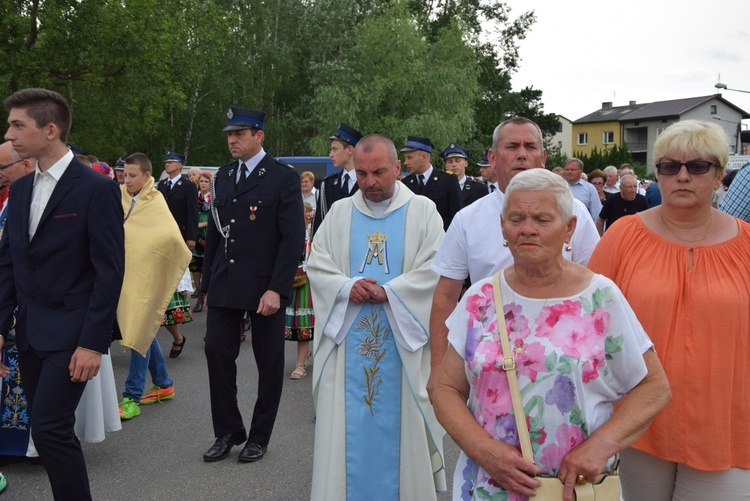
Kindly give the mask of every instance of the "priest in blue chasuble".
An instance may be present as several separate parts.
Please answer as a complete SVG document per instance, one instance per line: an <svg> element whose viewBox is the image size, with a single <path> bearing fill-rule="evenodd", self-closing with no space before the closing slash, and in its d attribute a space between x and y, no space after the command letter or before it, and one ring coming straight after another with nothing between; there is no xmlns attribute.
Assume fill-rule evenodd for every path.
<svg viewBox="0 0 750 501"><path fill-rule="evenodd" d="M446 490L443 446L444 430L439 426L425 388L430 374L430 355L428 326L433 291L439 277L429 269L444 234L442 220L431 199L415 195L398 180L401 168L393 141L382 135L369 135L358 142L353 156L359 191L351 197L337 201L316 233L307 269L316 309L316 332L323 333L314 340L313 390L316 415L312 500L436 500L436 492Z"/></svg>

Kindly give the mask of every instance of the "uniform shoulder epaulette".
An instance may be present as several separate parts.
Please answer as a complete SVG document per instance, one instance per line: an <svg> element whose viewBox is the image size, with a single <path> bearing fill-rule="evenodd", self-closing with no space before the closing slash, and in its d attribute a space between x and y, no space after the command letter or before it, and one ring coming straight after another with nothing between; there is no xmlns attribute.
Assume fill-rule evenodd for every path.
<svg viewBox="0 0 750 501"><path fill-rule="evenodd" d="M290 169L295 170L293 166L284 161L274 158L274 159L276 162L278 164L285 167Z"/></svg>

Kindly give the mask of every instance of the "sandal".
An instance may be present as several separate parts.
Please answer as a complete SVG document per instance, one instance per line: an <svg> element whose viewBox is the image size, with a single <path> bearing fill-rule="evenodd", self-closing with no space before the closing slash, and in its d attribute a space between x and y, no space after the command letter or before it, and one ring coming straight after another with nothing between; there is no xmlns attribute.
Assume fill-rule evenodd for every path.
<svg viewBox="0 0 750 501"><path fill-rule="evenodd" d="M172 347L169 353L169 358L176 358L182 353L186 340L186 336L183 334L182 336L183 338L181 343L172 343ZM175 348L180 348L178 349Z"/></svg>
<svg viewBox="0 0 750 501"><path fill-rule="evenodd" d="M304 378L306 375L306 371L305 364L297 364L294 369L290 376L290 379L296 380Z"/></svg>

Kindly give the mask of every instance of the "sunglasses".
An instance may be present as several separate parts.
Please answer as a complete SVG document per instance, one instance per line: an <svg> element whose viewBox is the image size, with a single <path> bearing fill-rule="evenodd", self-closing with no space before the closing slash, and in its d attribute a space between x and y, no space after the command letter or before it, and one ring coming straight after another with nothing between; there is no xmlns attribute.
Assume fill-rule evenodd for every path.
<svg viewBox="0 0 750 501"><path fill-rule="evenodd" d="M14 165L23 161L23 159L20 159L10 163L0 166L0 171L4 170Z"/></svg>
<svg viewBox="0 0 750 501"><path fill-rule="evenodd" d="M683 165L684 165L688 173L692 175L699 175L706 174L712 166L718 166L719 162L713 162L701 160L694 160L688 162L666 161L657 163L656 168L659 174L669 176L677 175L680 171Z"/></svg>

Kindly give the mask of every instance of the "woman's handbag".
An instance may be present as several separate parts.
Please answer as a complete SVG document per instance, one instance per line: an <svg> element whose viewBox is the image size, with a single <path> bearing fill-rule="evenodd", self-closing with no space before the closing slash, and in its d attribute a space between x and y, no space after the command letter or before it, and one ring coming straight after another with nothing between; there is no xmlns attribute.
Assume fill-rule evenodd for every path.
<svg viewBox="0 0 750 501"><path fill-rule="evenodd" d="M293 288L299 288L303 286L307 283L307 275L305 271L302 266L299 266L296 271L293 282Z"/></svg>
<svg viewBox="0 0 750 501"><path fill-rule="evenodd" d="M515 361L513 357L504 354L512 354L510 343L503 315L503 306L500 279L501 270L493 276L493 286L498 328L504 356L502 362L502 367L508 378L516 424L523 457L530 462L534 462L529 433L515 369ZM575 499L579 501L620 501L619 455L617 455L611 473L598 475L595 482L575 486ZM537 494L532 498L536 501L559 501L563 499L563 483L556 477L542 475L533 477L540 481L541 485L535 489Z"/></svg>

